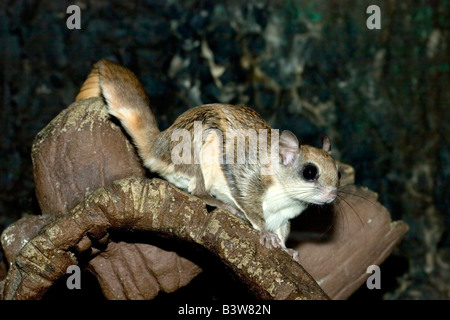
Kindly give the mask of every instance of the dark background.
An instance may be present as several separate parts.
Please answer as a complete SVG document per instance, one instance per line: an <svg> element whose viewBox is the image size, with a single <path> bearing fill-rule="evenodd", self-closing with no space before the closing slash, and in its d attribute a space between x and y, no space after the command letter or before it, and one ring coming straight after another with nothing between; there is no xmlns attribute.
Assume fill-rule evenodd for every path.
<svg viewBox="0 0 450 320"><path fill-rule="evenodd" d="M94 62L102 58L114 60L133 70L144 84L161 127L165 128L186 109L201 104L215 102L250 105L276 128L292 130L305 143L317 145L323 132L331 138L335 158L354 166L356 172L356 184L368 187L379 194L380 202L389 209L394 220L403 219L412 228L405 239L382 266L382 289L375 292L362 288L351 298L404 299L450 299L450 243L449 182L450 178L449 121L449 1L353 1L349 0L319 1L132 1L81 0L74 3L63 1L0 1L0 231L24 215L40 213L35 197L30 152L34 136L59 112L72 103ZM81 7L81 30L68 30L66 9L72 3ZM366 8L374 3L381 8L381 30L368 30Z"/></svg>

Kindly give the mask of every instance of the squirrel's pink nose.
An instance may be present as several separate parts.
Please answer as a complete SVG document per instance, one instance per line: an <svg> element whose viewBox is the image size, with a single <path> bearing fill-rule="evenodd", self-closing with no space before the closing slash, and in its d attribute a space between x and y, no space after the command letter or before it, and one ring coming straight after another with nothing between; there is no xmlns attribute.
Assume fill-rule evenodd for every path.
<svg viewBox="0 0 450 320"><path fill-rule="evenodd" d="M328 200L325 202L330 203L333 201L334 201L337 196L337 189L335 188L333 188L328 190L326 196Z"/></svg>

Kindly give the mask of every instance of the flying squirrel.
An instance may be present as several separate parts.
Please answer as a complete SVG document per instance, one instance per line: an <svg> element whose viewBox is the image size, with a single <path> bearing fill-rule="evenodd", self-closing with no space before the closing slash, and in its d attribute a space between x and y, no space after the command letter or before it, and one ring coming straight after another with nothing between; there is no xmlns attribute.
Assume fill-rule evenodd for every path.
<svg viewBox="0 0 450 320"><path fill-rule="evenodd" d="M133 141L145 167L162 177L179 188L201 199L208 205L225 209L247 221L260 233L260 244L270 248L280 247L299 262L298 252L285 246L290 229L290 219L299 215L311 204L321 205L333 202L337 195L337 189L339 182L337 165L331 156L331 146L329 138L325 136L322 141L322 149L306 145L301 145L293 133L286 130L274 136L270 133L275 132L266 121L255 111L249 107L215 103L199 106L188 110L178 117L168 129L160 131L155 117L150 108L149 99L141 83L131 70L107 60L103 59L96 63L76 100L80 100L93 96L104 96L109 114L118 119ZM257 152L252 154L251 143L246 140L239 160L234 159L239 156L237 143L234 142L234 137L242 138L242 132L266 132L266 158L275 159L271 162L262 161L258 155L263 154L261 140L256 144ZM187 141L194 141L193 146L186 146L190 153L188 159L198 161L173 161L183 133L189 135ZM224 161L224 155L230 149L233 161ZM235 133L232 140L223 138L231 133ZM278 142L272 150L272 141ZM184 144L181 151L187 151ZM196 137L200 131L200 139Z"/></svg>

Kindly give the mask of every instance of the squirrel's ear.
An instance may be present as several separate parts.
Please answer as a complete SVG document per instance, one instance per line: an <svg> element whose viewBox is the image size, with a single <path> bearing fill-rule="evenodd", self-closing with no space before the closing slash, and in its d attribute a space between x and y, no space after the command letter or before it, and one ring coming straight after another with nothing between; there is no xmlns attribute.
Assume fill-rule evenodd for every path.
<svg viewBox="0 0 450 320"><path fill-rule="evenodd" d="M322 140L322 149L326 152L330 154L331 152L331 143L329 138L327 137L329 136L324 136Z"/></svg>
<svg viewBox="0 0 450 320"><path fill-rule="evenodd" d="M299 155L300 151L300 147L299 142L296 136L291 132L286 130L281 133L279 147L279 153L282 160L283 165L289 166L293 164Z"/></svg>

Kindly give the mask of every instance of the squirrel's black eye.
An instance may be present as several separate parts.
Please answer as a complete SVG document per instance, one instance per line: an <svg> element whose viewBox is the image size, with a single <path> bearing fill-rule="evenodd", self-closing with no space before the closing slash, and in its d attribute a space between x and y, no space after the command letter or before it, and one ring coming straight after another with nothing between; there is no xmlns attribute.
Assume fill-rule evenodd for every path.
<svg viewBox="0 0 450 320"><path fill-rule="evenodd" d="M307 164L309 165L305 165L302 172L303 178L308 181L314 181L316 180L318 175L318 171L317 167L311 164Z"/></svg>
<svg viewBox="0 0 450 320"><path fill-rule="evenodd" d="M341 174L339 170L338 172L338 178L340 181L341 178Z"/></svg>

